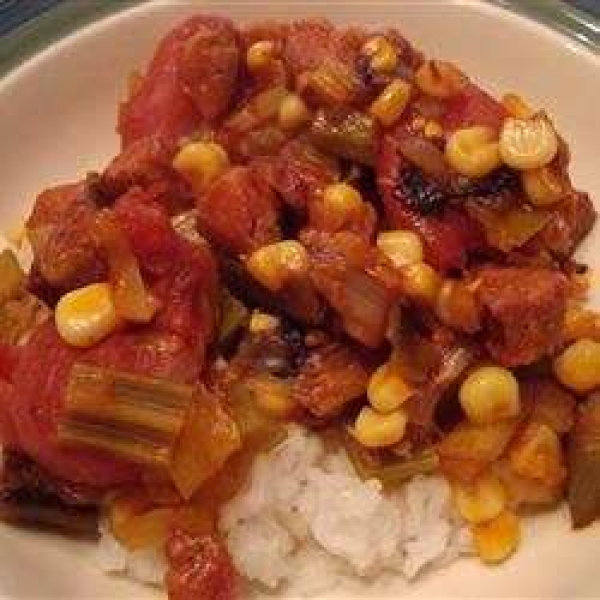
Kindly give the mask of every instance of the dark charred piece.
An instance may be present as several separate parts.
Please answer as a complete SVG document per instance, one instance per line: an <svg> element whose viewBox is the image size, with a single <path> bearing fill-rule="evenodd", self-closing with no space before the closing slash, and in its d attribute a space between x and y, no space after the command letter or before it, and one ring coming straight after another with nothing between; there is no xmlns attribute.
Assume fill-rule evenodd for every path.
<svg viewBox="0 0 600 600"><path fill-rule="evenodd" d="M83 537L97 537L98 531L99 503L101 498L100 492L93 488L56 479L26 456L18 452L4 449L3 454L3 462L0 477L0 520L15 524L56 530Z"/></svg>

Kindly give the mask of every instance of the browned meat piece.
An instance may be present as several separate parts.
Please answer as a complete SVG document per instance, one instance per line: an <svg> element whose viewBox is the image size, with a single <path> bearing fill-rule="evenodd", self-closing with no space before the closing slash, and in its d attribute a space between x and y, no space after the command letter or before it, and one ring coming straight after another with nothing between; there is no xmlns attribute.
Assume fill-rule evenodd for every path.
<svg viewBox="0 0 600 600"><path fill-rule="evenodd" d="M494 359L503 365L511 367L533 363L555 349L560 342L561 330L566 307L567 293L567 280L562 274L545 269L506 267L486 267L480 273L480 283L477 290L478 298L484 310L484 335L486 339L486 347Z"/></svg>
<svg viewBox="0 0 600 600"><path fill-rule="evenodd" d="M538 241L554 255L560 258L565 258L571 255L592 228L597 216L592 202L588 194L574 191L565 197L554 211L553 217L548 225L538 236Z"/></svg>
<svg viewBox="0 0 600 600"><path fill-rule="evenodd" d="M171 166L171 163L175 150L158 137L152 136L134 141L114 158L101 176L101 186L108 196L114 198L125 193L128 189L134 186L147 187L156 182L167 180L179 179Z"/></svg>
<svg viewBox="0 0 600 600"><path fill-rule="evenodd" d="M204 195L198 198L199 225L212 242L229 252L236 254L243 254L251 252L264 245L277 241L281 237L277 221L276 198L269 186L253 169L246 167L234 167L214 182Z"/></svg>
<svg viewBox="0 0 600 600"><path fill-rule="evenodd" d="M46 190L37 197L33 211L26 224L29 238L33 251L35 268L44 281L52 287L66 290L83 285L99 279L105 270L97 254L92 234L92 230L96 209L90 189L85 182L75 184L64 185Z"/></svg>
<svg viewBox="0 0 600 600"><path fill-rule="evenodd" d="M185 42L180 69L180 75L184 89L192 99L199 114L206 120L213 120L223 114L228 108L235 92L235 86L238 74L240 53L238 45L238 35L232 24L224 19L213 18L198 27L198 31Z"/></svg>
<svg viewBox="0 0 600 600"><path fill-rule="evenodd" d="M369 373L358 354L353 351L349 347L334 343L315 350L302 367L293 387L293 397L298 404L304 407L315 416L321 418L328 418L336 416L350 403L363 395L366 391L369 378Z"/></svg>

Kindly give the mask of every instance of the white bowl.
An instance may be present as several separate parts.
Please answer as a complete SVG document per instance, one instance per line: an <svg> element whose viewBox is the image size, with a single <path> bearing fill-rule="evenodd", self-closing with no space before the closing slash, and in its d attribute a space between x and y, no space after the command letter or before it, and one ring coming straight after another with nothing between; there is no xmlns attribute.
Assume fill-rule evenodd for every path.
<svg viewBox="0 0 600 600"><path fill-rule="evenodd" d="M0 222L5 233L20 221L40 189L79 178L83 172L100 169L117 150L118 142L115 129L117 103L124 91L129 71L147 61L158 38L175 22L198 10L218 12L240 21L325 15L337 23L396 26L412 41L429 54L454 60L486 87L496 92L518 90L535 105L545 107L555 118L559 129L570 143L573 156L573 174L576 185L597 195L600 191L600 169L598 163L600 121L600 59L593 52L559 33L500 8L472 1L370 2L357 3L321 2L224 3L216 0L196 3L155 3L117 14L73 34L21 66L0 82ZM399 581L382 582L366 590L370 596L439 597L524 597L555 598L600 597L600 574L597 566L600 553L600 525L577 532L571 531L564 509L553 514L527 520L521 549L514 558L498 568L487 568L472 560L461 560L444 571L425 576L411 586ZM0 526L0 600L31 599L156 598L154 591L101 574L90 560L92 550L88 545ZM600 234L588 239L580 256L599 267ZM337 589L334 596L348 598L350 591Z"/></svg>

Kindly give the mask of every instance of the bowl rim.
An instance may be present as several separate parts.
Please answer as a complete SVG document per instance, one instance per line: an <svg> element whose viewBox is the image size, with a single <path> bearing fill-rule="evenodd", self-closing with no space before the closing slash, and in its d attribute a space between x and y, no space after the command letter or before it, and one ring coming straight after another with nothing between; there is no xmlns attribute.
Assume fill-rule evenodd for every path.
<svg viewBox="0 0 600 600"><path fill-rule="evenodd" d="M150 0L86 0L86 2L61 2L34 17L3 36L0 48L0 81L13 70L32 57L46 49L53 43L62 39L78 30L110 16L144 4L150 4ZM563 0L544 0L544 2L529 2L525 0L487 0L490 4L495 5L516 14L533 20L555 31L596 55L600 54L600 18L576 8Z"/></svg>

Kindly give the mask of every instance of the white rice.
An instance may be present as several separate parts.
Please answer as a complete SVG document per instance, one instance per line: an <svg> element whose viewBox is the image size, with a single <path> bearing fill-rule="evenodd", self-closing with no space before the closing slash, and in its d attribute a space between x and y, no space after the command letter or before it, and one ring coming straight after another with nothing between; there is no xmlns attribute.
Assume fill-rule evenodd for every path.
<svg viewBox="0 0 600 600"><path fill-rule="evenodd" d="M445 565L460 555L471 551L471 542L467 530L452 511L448 486L442 479L434 477L417 477L392 494L384 494L378 480L362 481L355 473L345 453L327 453L319 437L299 428L292 428L287 439L277 447L257 459L246 487L222 509L220 527L238 571L251 581L274 591L285 589L288 594L310 596L338 586L342 580L379 577L388 573L398 573L410 580L424 569ZM140 581L157 584L164 577L164 560L156 553L126 553L104 527L99 557L103 570L123 573Z"/></svg>

